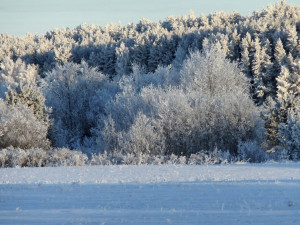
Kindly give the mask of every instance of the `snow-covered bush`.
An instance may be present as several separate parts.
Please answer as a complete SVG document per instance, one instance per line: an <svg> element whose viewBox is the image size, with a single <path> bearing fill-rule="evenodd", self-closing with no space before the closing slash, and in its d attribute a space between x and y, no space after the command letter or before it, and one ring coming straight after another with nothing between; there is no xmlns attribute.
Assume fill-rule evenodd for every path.
<svg viewBox="0 0 300 225"><path fill-rule="evenodd" d="M45 98L36 85L32 84L24 84L20 83L16 88L8 87L8 92L6 92L6 102L10 105L15 106L19 104L22 104L32 109L34 114L38 119L42 120L47 123L48 126L50 126L50 122L49 115L51 111L51 109L46 107L45 104Z"/></svg>
<svg viewBox="0 0 300 225"><path fill-rule="evenodd" d="M151 165L163 165L167 164L184 165L192 165L215 164L222 164L233 163L238 161L238 157L232 156L227 150L226 152L216 149L212 152L208 151L201 151L195 154L191 154L189 157L183 156L178 156L174 154L168 155L157 155L141 154L137 155L132 153L123 154L119 152L113 156L106 152L98 154L93 154L90 161L90 165L140 165L144 164Z"/></svg>
<svg viewBox="0 0 300 225"><path fill-rule="evenodd" d="M88 161L87 155L77 151L72 151L68 149L62 148L64 149L51 149L45 150L41 148L32 148L24 150L20 148L9 147L0 150L0 168L9 167L43 167L66 166L82 166L87 165Z"/></svg>
<svg viewBox="0 0 300 225"><path fill-rule="evenodd" d="M143 164L152 165L172 164L185 165L189 162L185 156L177 156L173 154L168 156L158 155L140 154L138 155L131 153L122 154L121 152L116 153L113 157L112 155L105 152L103 153L97 154L93 154L91 159L89 162L90 165L141 165Z"/></svg>
<svg viewBox="0 0 300 225"><path fill-rule="evenodd" d="M117 164L115 160L112 159L114 159L111 155L106 152L99 154L92 154L91 160L90 161L90 165L112 165Z"/></svg>
<svg viewBox="0 0 300 225"><path fill-rule="evenodd" d="M147 116L139 112L134 123L130 128L129 131L123 134L123 142L121 147L122 151L128 154L132 153L135 155L143 154L150 155L163 155L165 150L165 146L164 145L165 141L161 131L154 123L151 118L147 118Z"/></svg>
<svg viewBox="0 0 300 225"><path fill-rule="evenodd" d="M228 151L221 151L216 148L212 151L199 151L198 153L192 154L189 156L188 160L188 164L192 165L211 164L224 164L234 162L237 160L236 157L232 156Z"/></svg>
<svg viewBox="0 0 300 225"><path fill-rule="evenodd" d="M25 149L34 148L32 147L49 148L49 140L47 139L48 129L49 124L43 120L36 117L32 109L22 104L17 104L13 106L7 104L0 98L0 149L5 148L10 146L17 147Z"/></svg>
<svg viewBox="0 0 300 225"><path fill-rule="evenodd" d="M258 141L249 141L245 142L240 142L238 148L238 156L241 161L243 161L253 163L258 163L266 161L270 158L269 157L266 152L257 142Z"/></svg>
<svg viewBox="0 0 300 225"><path fill-rule="evenodd" d="M0 152L0 167L4 168L7 167L39 167L44 166L48 156L45 150L38 148L26 149L26 150L19 148L7 147L9 148L1 149Z"/></svg>
<svg viewBox="0 0 300 225"><path fill-rule="evenodd" d="M44 166L83 166L87 165L88 161L88 156L85 154L79 151L67 149L65 148L56 148L54 149L48 150L47 153L48 155L46 159L46 165Z"/></svg>

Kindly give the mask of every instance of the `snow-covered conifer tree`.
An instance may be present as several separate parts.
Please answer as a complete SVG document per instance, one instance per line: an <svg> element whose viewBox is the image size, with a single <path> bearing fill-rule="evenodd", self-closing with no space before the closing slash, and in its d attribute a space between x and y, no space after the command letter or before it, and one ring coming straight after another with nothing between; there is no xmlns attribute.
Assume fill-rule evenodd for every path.
<svg viewBox="0 0 300 225"><path fill-rule="evenodd" d="M295 159L296 160L300 159L300 100L298 96L294 103L294 107L289 109L287 116L287 118L286 123L282 123L279 125L279 129L280 141L283 147L283 148L287 149L289 155L291 159Z"/></svg>
<svg viewBox="0 0 300 225"><path fill-rule="evenodd" d="M253 84L253 92L254 98L258 105L261 105L264 99L265 92L264 94L265 88L263 77L264 79L264 75L262 69L263 60L263 55L262 50L259 39L257 37L253 43L253 58L252 62Z"/></svg>
<svg viewBox="0 0 300 225"><path fill-rule="evenodd" d="M26 65L21 59L17 59L16 63L11 59L7 57L6 57L0 65L0 97L3 98L5 97L5 92L9 89L7 89L10 85L12 88L16 88L20 83L25 84L31 84L35 85L38 75L36 67L32 65Z"/></svg>
<svg viewBox="0 0 300 225"><path fill-rule="evenodd" d="M284 66L286 57L286 52L283 46L283 44L280 38L279 38L276 43L275 49L274 52L274 59L275 57L274 66L274 73L278 76L281 70L281 66Z"/></svg>
<svg viewBox="0 0 300 225"><path fill-rule="evenodd" d="M241 55L241 68L242 70L248 78L250 78L252 73L251 68L251 63L250 54L249 50L252 43L252 39L250 34L248 32L244 38L242 38L242 42L241 47L242 48Z"/></svg>
<svg viewBox="0 0 300 225"><path fill-rule="evenodd" d="M300 40L299 36L296 29L296 25L292 26L292 24L290 27L286 28L287 30L287 43L286 45L289 52L292 56L296 58L298 55L299 57L300 52L298 52L298 40Z"/></svg>
<svg viewBox="0 0 300 225"><path fill-rule="evenodd" d="M125 45L123 41L118 49L117 47L116 50L116 68L115 70L117 74L122 76L123 75L128 75L130 72L130 61L129 50Z"/></svg>

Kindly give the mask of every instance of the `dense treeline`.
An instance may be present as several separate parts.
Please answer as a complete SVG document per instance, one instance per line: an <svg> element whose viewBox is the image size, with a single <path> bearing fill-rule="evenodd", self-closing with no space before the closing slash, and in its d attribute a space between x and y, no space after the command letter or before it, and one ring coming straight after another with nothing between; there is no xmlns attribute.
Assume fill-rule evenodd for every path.
<svg viewBox="0 0 300 225"><path fill-rule="evenodd" d="M4 34L0 34L0 122L0 148L11 146L21 148L50 148L50 146L78 149L89 154L107 151L111 155L118 153L130 154L167 155L173 154L189 156L200 151L212 152L216 149L229 152L233 155L243 155L247 151L253 155L269 150L286 154L291 160L300 158L300 32L300 7L289 5L282 1L248 17L242 16L236 12L229 14L223 12L197 17L191 12L188 17L168 17L164 22L153 22L143 19L137 24L129 24L125 26L110 24L104 27L84 24L72 30L68 29L55 30L40 36L29 34L23 37L17 37Z"/></svg>

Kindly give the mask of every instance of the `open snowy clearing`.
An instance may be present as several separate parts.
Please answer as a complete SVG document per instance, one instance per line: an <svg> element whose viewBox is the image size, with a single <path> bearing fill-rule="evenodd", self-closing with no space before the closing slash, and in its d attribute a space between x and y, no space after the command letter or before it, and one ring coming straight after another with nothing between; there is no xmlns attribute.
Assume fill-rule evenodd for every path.
<svg viewBox="0 0 300 225"><path fill-rule="evenodd" d="M113 166L34 168L0 169L0 224L209 224L300 224L300 163L287 163L281 164L271 163L266 164L219 165L187 166L166 165L160 166Z"/></svg>

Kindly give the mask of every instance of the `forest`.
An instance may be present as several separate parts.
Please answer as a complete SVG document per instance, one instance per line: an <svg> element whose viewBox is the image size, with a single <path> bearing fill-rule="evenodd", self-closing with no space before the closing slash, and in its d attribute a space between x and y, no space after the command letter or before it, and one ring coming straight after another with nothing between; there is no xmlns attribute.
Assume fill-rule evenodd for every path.
<svg viewBox="0 0 300 225"><path fill-rule="evenodd" d="M300 6L290 5L283 0L244 17L237 12L230 13L220 12L197 16L191 11L188 16L171 16L157 23L142 18L137 24L110 24L103 26L83 24L73 29L55 29L42 35L28 34L22 37L0 34L0 167L47 166L98 164L144 164L181 163L185 164L222 163L238 161L259 162L270 160L300 160Z"/></svg>

